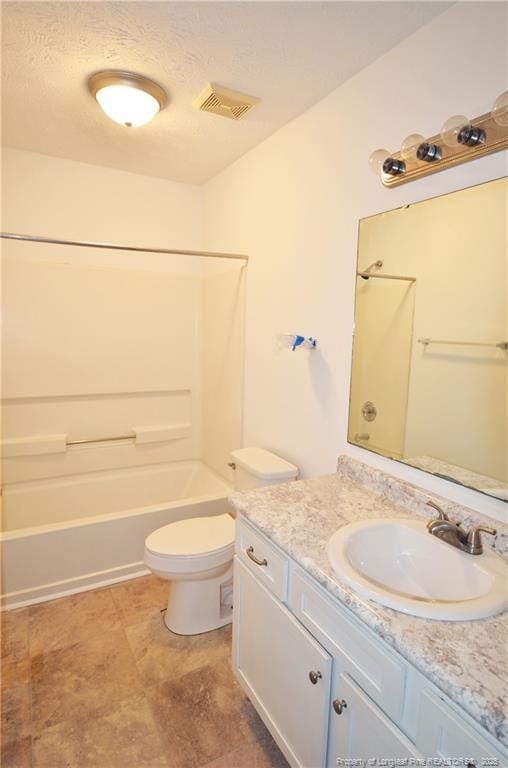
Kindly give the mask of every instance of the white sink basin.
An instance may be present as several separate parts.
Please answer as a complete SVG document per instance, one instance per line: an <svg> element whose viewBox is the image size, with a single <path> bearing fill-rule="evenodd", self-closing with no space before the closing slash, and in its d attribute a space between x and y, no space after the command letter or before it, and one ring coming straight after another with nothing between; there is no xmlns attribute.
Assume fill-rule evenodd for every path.
<svg viewBox="0 0 508 768"><path fill-rule="evenodd" d="M335 573L363 596L398 611L421 617L452 621L478 619L494 615L507 607L507 591L506 568L501 558L487 551L478 556L464 553L430 534L424 521L386 518L351 523L340 529L330 538L327 549L328 559Z"/></svg>

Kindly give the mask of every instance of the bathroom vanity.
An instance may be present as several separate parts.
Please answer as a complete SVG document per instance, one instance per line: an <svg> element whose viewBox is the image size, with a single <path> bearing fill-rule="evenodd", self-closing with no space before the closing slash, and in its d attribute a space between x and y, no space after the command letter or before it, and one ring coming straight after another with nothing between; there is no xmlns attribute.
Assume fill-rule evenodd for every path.
<svg viewBox="0 0 508 768"><path fill-rule="evenodd" d="M231 500L238 513L236 528L233 665L238 680L292 766L303 768L320 768L353 764L418 765L418 760L441 759L443 764L508 766L508 731L504 717L507 621L506 614L471 622L434 621L400 613L360 597L334 574L326 555L326 544L335 530L354 520L384 517L429 518L428 497L416 488L342 456L337 475L302 481L232 496ZM475 513L448 503L450 517L469 521ZM502 547L503 524L493 546Z"/></svg>

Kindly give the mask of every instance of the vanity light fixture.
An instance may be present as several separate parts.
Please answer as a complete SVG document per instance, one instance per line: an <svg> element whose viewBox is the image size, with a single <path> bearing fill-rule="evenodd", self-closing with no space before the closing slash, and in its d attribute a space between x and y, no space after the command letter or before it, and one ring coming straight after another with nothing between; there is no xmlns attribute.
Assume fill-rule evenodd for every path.
<svg viewBox="0 0 508 768"><path fill-rule="evenodd" d="M459 141L459 135L464 128L470 127L470 121L466 116L460 115L456 115L447 119L443 125L440 134L441 140L447 147L454 148Z"/></svg>
<svg viewBox="0 0 508 768"><path fill-rule="evenodd" d="M427 162L432 162L436 161L441 160L442 156L442 152L440 147L436 144L427 142L422 142L418 147L416 155L417 159Z"/></svg>
<svg viewBox="0 0 508 768"><path fill-rule="evenodd" d="M418 148L425 140L424 136L416 133L414 133L406 137L402 142L400 151L401 157L407 160L415 156L417 152Z"/></svg>
<svg viewBox="0 0 508 768"><path fill-rule="evenodd" d="M496 124L502 127L508 126L508 91L505 91L498 97L494 103L492 110L492 117Z"/></svg>
<svg viewBox="0 0 508 768"><path fill-rule="evenodd" d="M124 71L112 70L105 70L93 74L88 81L88 88L103 110L108 117L119 124L128 127L138 127L146 124L151 121L160 110L164 108L167 102L167 95L163 88L152 80L138 74Z"/></svg>
<svg viewBox="0 0 508 768"><path fill-rule="evenodd" d="M381 179L384 186L392 187L482 156L508 148L508 90L495 100L491 111L472 120L463 115L456 115L446 120L439 134L426 139L422 134L411 134L403 141L399 152L390 153L386 150L375 150L369 158L369 166Z"/></svg>
<svg viewBox="0 0 508 768"><path fill-rule="evenodd" d="M404 159L416 158L428 162L439 160L442 156L440 147L436 144L432 144L427 142L423 135L419 134L411 134L402 142L400 154Z"/></svg>
<svg viewBox="0 0 508 768"><path fill-rule="evenodd" d="M403 160L395 160L386 149L378 149L372 153L369 159L369 164L372 171L381 177L384 175L397 176L405 171L405 164Z"/></svg>
<svg viewBox="0 0 508 768"><path fill-rule="evenodd" d="M388 157L384 162L382 168L383 173L392 176L397 176L404 173L406 169L406 165L403 160L392 157Z"/></svg>
<svg viewBox="0 0 508 768"><path fill-rule="evenodd" d="M458 115L450 118L445 122L441 130L441 138L446 145L453 148L457 142L471 147L476 145L485 143L486 137L486 132L482 127L474 126L466 116Z"/></svg>
<svg viewBox="0 0 508 768"><path fill-rule="evenodd" d="M382 175L384 162L390 158L390 154L387 150L383 149L377 149L370 155L369 160L369 165L373 173L381 177Z"/></svg>

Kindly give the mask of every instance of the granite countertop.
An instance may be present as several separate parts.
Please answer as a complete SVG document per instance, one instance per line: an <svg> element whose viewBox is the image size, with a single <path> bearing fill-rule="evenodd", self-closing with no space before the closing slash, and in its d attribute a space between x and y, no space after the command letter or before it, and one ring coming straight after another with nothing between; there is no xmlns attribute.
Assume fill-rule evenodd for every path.
<svg viewBox="0 0 508 768"><path fill-rule="evenodd" d="M230 500L234 508L256 526L321 584L332 595L340 600L361 620L503 744L508 746L508 725L506 718L508 613L481 620L462 622L439 621L409 616L362 598L333 572L326 555L326 545L331 535L344 524L363 519L385 517L418 517L428 520L431 510L424 505L430 495L411 485L346 457L341 457L337 474L232 494ZM432 494L454 520L468 521L489 520ZM499 532L495 548L506 542L507 526L497 525Z"/></svg>

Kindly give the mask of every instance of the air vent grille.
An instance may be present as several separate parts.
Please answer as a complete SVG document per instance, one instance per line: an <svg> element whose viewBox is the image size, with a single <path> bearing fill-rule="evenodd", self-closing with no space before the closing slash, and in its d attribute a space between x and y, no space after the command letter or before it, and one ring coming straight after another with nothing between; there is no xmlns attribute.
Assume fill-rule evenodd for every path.
<svg viewBox="0 0 508 768"><path fill-rule="evenodd" d="M209 84L193 103L196 108L231 119L239 120L259 102L257 98L219 86L215 84Z"/></svg>

